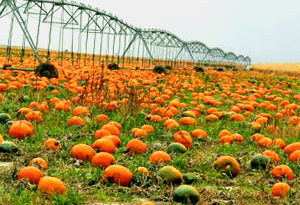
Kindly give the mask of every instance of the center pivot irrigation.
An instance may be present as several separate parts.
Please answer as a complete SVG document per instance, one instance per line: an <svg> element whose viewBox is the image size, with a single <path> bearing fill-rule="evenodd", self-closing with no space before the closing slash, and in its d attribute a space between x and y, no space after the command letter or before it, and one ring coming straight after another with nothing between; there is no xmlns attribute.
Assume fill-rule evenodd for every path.
<svg viewBox="0 0 300 205"><path fill-rule="evenodd" d="M95 66L103 65L108 66L114 65L124 68L152 68L157 65L164 66L170 66L174 68L186 68L192 66L200 65L221 66L229 68L239 67L244 68L251 64L251 57L238 56L231 52L226 53L219 48L209 48L204 44L198 41L186 42L175 35L164 30L138 28L131 25L111 14L81 3L71 2L60 0L2 0L0 7L0 17L2 28L9 28L1 30L1 39L9 39L0 48L5 64L2 68L9 69L30 70L21 67L27 61L34 58L34 62L32 66L37 75L44 75L56 68L50 65L79 67L88 65ZM58 73L52 73L54 78Z"/></svg>

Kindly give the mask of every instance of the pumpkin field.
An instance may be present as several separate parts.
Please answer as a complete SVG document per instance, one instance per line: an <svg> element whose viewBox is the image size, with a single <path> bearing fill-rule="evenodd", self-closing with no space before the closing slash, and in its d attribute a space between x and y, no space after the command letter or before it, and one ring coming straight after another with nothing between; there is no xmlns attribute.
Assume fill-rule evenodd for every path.
<svg viewBox="0 0 300 205"><path fill-rule="evenodd" d="M58 78L36 77L32 72L0 70L0 204L100 204L104 203L161 204L181 203L192 204L300 204L300 114L300 79L289 75L275 74L271 76L255 71L217 71L207 67L203 73L192 70L171 70L160 75L150 70L111 70L104 67L96 68L90 65L77 69L66 65L58 68Z"/></svg>

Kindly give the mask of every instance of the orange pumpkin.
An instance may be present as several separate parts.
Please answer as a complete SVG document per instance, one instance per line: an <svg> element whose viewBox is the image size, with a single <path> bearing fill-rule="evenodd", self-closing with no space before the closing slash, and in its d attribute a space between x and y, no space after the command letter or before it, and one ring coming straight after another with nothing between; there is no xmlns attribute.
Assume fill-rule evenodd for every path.
<svg viewBox="0 0 300 205"><path fill-rule="evenodd" d="M108 116L104 114L101 114L97 116L97 118L100 123L103 122L107 121L109 118Z"/></svg>
<svg viewBox="0 0 300 205"><path fill-rule="evenodd" d="M95 166L102 167L106 167L110 165L114 162L115 162L115 159L113 155L109 153L104 152L100 152L95 155L94 156L92 159L92 164Z"/></svg>
<svg viewBox="0 0 300 205"><path fill-rule="evenodd" d="M219 143L222 144L232 144L233 138L231 135L224 135L226 136L222 136L219 140Z"/></svg>
<svg viewBox="0 0 300 205"><path fill-rule="evenodd" d="M289 155L293 152L297 150L300 150L300 142L294 142L296 143L292 143L288 145L284 148L284 152Z"/></svg>
<svg viewBox="0 0 300 205"><path fill-rule="evenodd" d="M94 149L88 145L84 144L77 144L72 147L71 152L72 156L79 160L86 161L91 161L94 156L96 153Z"/></svg>
<svg viewBox="0 0 300 205"><path fill-rule="evenodd" d="M195 119L191 117L183 117L181 118L180 118L179 122L180 120L181 124L186 125L195 125L197 123Z"/></svg>
<svg viewBox="0 0 300 205"><path fill-rule="evenodd" d="M50 138L45 141L44 146L52 150L59 149L62 147L61 144L57 139L54 138Z"/></svg>
<svg viewBox="0 0 300 205"><path fill-rule="evenodd" d="M154 131L154 130L153 126L149 125L144 125L140 128L144 130L145 130L149 133L153 133Z"/></svg>
<svg viewBox="0 0 300 205"><path fill-rule="evenodd" d="M283 177L289 180L291 180L295 177L294 176L292 169L289 166L285 165L279 165L275 167L271 172L271 173L274 177L282 179L281 178Z"/></svg>
<svg viewBox="0 0 300 205"><path fill-rule="evenodd" d="M34 158L34 160L33 158L29 164L29 166L37 166L43 168L45 170L49 169L48 168L48 164L44 159L40 158Z"/></svg>
<svg viewBox="0 0 300 205"><path fill-rule="evenodd" d="M20 120L22 121L17 121L12 124L9 131L9 136L13 138L16 138L20 140L26 138L24 137L32 136L33 134L33 126L30 122L25 120Z"/></svg>
<svg viewBox="0 0 300 205"><path fill-rule="evenodd" d="M114 141L113 143L110 139L104 138L103 138L96 140L92 145L92 146L94 149L98 149L102 152L114 153L116 149L116 145L115 147Z"/></svg>
<svg viewBox="0 0 300 205"><path fill-rule="evenodd" d="M271 158L269 159L273 159L271 160L276 163L280 160L279 156L275 151L271 150L267 150L262 153L264 156Z"/></svg>
<svg viewBox="0 0 300 205"><path fill-rule="evenodd" d="M85 107L81 106L78 106L74 108L72 112L72 115L78 116L79 115L87 116L90 115L90 111Z"/></svg>
<svg viewBox="0 0 300 205"><path fill-rule="evenodd" d="M289 157L289 160L293 162L300 162L300 150L295 150L297 151L292 152Z"/></svg>
<svg viewBox="0 0 300 205"><path fill-rule="evenodd" d="M201 137L200 138L206 139L207 138L207 134L204 130L200 129L196 129L192 131L192 136L197 139L197 138Z"/></svg>
<svg viewBox="0 0 300 205"><path fill-rule="evenodd" d="M68 121L68 125L74 125L81 126L85 125L85 121L80 117L78 116L75 116L71 117Z"/></svg>
<svg viewBox="0 0 300 205"><path fill-rule="evenodd" d="M109 136L105 136L102 138L108 139L112 141L117 148L120 144L121 142L121 140L118 136L114 135L107 135Z"/></svg>
<svg viewBox="0 0 300 205"><path fill-rule="evenodd" d="M147 145L142 141L138 139L134 139L130 140L127 144L127 149L129 153L138 154L144 154L147 150Z"/></svg>
<svg viewBox="0 0 300 205"><path fill-rule="evenodd" d="M18 180L20 180L27 179L30 183L34 184L38 184L40 180L43 176L43 172L39 169L33 166L29 166L21 169L18 173Z"/></svg>
<svg viewBox="0 0 300 205"><path fill-rule="evenodd" d="M287 184L283 182L279 182L275 184L274 184L271 190L271 195L275 197L279 197L282 198L287 196L290 190L290 186Z"/></svg>
<svg viewBox="0 0 300 205"><path fill-rule="evenodd" d="M193 145L193 139L191 137L190 133L184 130L183 130L176 132L174 135L174 139L175 141L180 143L184 145L187 148L191 148Z"/></svg>
<svg viewBox="0 0 300 205"><path fill-rule="evenodd" d="M42 178L41 178L38 185L38 189L41 191L50 195L58 194L65 195L67 190L67 189L64 183L59 179L55 177L46 176Z"/></svg>
<svg viewBox="0 0 300 205"><path fill-rule="evenodd" d="M129 186L132 180L132 174L130 170L125 167L121 165L111 165L107 167L104 172L103 179L105 182L110 181L118 184L122 186Z"/></svg>
<svg viewBox="0 0 300 205"><path fill-rule="evenodd" d="M107 136L111 135L110 131L109 131L105 129L101 129L96 131L95 130L94 137L96 139L100 139L106 136Z"/></svg>
<svg viewBox="0 0 300 205"><path fill-rule="evenodd" d="M165 152L161 151L156 151L152 153L150 157L150 160L148 160L152 163L166 163L171 161L171 159L170 155Z"/></svg>
<svg viewBox="0 0 300 205"><path fill-rule="evenodd" d="M285 141L279 138L277 138L273 140L273 144L278 147L282 149L286 146L286 145Z"/></svg>

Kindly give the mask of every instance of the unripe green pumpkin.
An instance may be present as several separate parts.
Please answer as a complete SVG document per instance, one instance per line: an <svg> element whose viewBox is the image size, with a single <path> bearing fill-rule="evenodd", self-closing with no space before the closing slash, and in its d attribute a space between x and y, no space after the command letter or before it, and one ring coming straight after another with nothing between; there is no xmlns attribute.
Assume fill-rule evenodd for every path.
<svg viewBox="0 0 300 205"><path fill-rule="evenodd" d="M250 163L251 169L266 169L266 168L272 161L271 159L263 155L259 154L259 155L254 156L251 161Z"/></svg>
<svg viewBox="0 0 300 205"><path fill-rule="evenodd" d="M8 153L17 152L18 150L17 145L10 141L5 141L1 144L0 145L0 152Z"/></svg>
<svg viewBox="0 0 300 205"><path fill-rule="evenodd" d="M159 176L168 183L173 183L173 184L177 183L181 183L183 179L183 175L179 170L174 167L170 166L163 166L158 172L158 176Z"/></svg>
<svg viewBox="0 0 300 205"><path fill-rule="evenodd" d="M191 204L196 204L198 203L200 199L200 195L198 191L192 186L188 185L182 185L178 187L174 190L173 197L173 201L176 202Z"/></svg>
<svg viewBox="0 0 300 205"><path fill-rule="evenodd" d="M168 146L167 151L169 153L184 153L188 150L187 149L183 144L179 143L175 143L177 142L173 143L172 143Z"/></svg>
<svg viewBox="0 0 300 205"><path fill-rule="evenodd" d="M0 113L0 123L2 124L6 123L6 122L11 120L11 118L9 114L5 113Z"/></svg>

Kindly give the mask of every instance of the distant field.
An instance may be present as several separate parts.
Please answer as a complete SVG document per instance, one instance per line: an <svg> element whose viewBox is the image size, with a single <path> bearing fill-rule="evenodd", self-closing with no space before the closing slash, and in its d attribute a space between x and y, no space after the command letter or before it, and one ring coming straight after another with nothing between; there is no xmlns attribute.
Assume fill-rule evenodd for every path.
<svg viewBox="0 0 300 205"><path fill-rule="evenodd" d="M253 64L251 67L251 69L260 71L275 72L293 73L295 73L299 74L300 72L300 63L276 63L274 64Z"/></svg>

